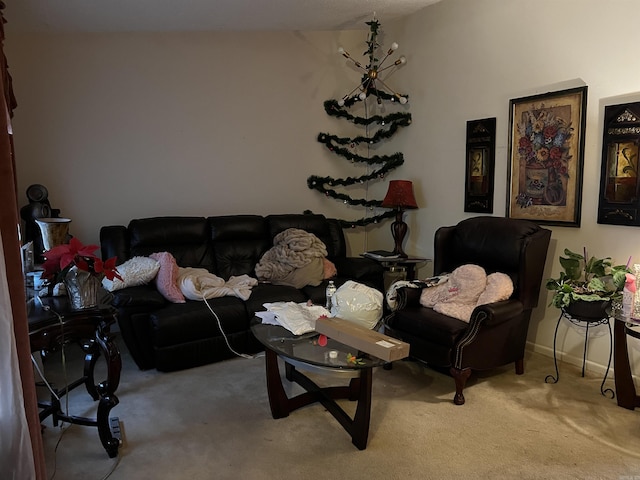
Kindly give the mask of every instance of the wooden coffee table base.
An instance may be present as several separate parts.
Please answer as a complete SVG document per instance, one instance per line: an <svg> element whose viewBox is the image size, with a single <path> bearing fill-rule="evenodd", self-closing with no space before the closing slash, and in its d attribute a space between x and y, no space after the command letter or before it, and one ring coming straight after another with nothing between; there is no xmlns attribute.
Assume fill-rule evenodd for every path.
<svg viewBox="0 0 640 480"><path fill-rule="evenodd" d="M372 367L353 370L356 375L359 371L359 376L351 379L348 386L320 387L306 376L298 371L286 357L282 357L285 363L285 375L288 381L296 382L307 391L292 398L287 397L283 386L278 364L278 355L270 349L265 349L267 389L272 415L274 419L286 417L293 411L304 406L317 402L321 403L338 421L351 436L353 444L360 450L364 450L367 444L370 420L372 380ZM357 407L353 420L334 400L345 398L357 402Z"/></svg>

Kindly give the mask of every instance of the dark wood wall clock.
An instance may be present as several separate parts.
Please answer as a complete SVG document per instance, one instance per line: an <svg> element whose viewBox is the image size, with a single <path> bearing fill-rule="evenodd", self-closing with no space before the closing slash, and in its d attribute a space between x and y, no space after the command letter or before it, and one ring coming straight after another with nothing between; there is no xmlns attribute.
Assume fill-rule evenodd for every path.
<svg viewBox="0 0 640 480"><path fill-rule="evenodd" d="M493 213L495 153L496 117L477 120L468 121L466 135L466 167L464 212Z"/></svg>
<svg viewBox="0 0 640 480"><path fill-rule="evenodd" d="M598 223L605 224L640 226L640 218L639 211L640 205L639 190L638 161L640 150L640 102L606 106L604 116L602 160L600 186L598 214Z"/></svg>

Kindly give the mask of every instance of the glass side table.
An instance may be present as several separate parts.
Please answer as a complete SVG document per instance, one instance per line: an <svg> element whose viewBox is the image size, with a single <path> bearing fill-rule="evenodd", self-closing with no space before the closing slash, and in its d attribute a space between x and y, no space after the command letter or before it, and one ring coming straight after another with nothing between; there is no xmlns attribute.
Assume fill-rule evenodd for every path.
<svg viewBox="0 0 640 480"><path fill-rule="evenodd" d="M632 375L628 352L627 336L629 336L640 339L640 320L632 319L622 316L621 312L613 316L615 320L614 325L614 357L615 385L618 406L632 410L640 406L640 396L637 395Z"/></svg>

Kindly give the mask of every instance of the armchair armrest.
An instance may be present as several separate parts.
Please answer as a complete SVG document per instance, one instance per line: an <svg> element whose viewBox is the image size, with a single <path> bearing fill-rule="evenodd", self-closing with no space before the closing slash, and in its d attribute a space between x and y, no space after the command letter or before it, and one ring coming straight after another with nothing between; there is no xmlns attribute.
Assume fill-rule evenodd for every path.
<svg viewBox="0 0 640 480"><path fill-rule="evenodd" d="M508 300L477 306L474 310L471 316L470 324L476 325L482 323L491 326L498 325L516 317L519 318L524 310L524 305L519 299L510 299Z"/></svg>
<svg viewBox="0 0 640 480"><path fill-rule="evenodd" d="M399 309L409 307L415 307L420 306L420 299L423 288L417 287L419 288L407 287L403 286L396 290L396 305L394 309Z"/></svg>

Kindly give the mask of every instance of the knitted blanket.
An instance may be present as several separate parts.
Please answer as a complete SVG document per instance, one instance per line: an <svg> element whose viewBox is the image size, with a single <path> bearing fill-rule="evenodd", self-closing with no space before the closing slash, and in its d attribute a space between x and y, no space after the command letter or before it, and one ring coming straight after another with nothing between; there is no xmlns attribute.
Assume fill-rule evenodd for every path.
<svg viewBox="0 0 640 480"><path fill-rule="evenodd" d="M274 245L262 257L254 270L259 280L275 283L291 279L291 274L298 269L302 269L313 263L322 267L322 259L328 255L325 244L313 234L300 229L290 228L280 233L274 237ZM303 286L310 283L305 282Z"/></svg>

